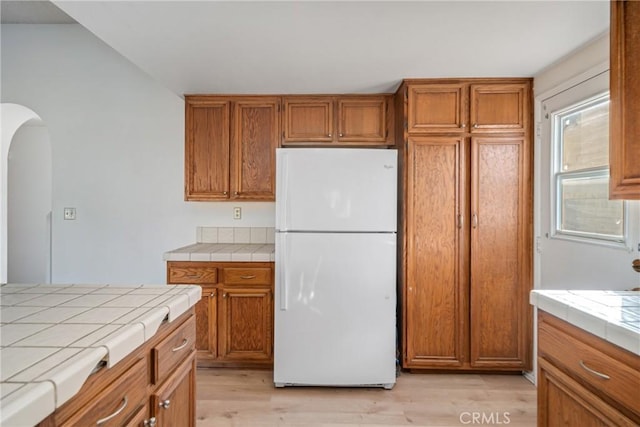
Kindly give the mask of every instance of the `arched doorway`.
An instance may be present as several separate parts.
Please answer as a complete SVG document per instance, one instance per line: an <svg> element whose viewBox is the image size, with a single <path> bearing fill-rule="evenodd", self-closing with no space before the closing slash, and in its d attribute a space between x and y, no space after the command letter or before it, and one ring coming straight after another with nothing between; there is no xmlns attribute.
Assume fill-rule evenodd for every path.
<svg viewBox="0 0 640 427"><path fill-rule="evenodd" d="M2 130L0 172L2 207L0 211L1 257L0 282L23 283L49 283L51 279L51 213L52 163L51 146L47 128L39 116L31 110L23 106L15 104L2 104Z"/></svg>

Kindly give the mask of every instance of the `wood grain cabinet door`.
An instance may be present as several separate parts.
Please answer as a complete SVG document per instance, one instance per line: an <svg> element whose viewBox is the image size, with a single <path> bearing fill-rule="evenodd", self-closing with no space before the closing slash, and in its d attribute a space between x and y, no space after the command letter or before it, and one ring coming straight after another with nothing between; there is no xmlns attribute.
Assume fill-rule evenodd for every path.
<svg viewBox="0 0 640 427"><path fill-rule="evenodd" d="M639 118L640 106L640 39L640 1L611 1L610 94L610 198L617 199L640 200L640 122Z"/></svg>
<svg viewBox="0 0 640 427"><path fill-rule="evenodd" d="M407 90L407 130L409 134L432 133L459 133L467 131L468 89L468 84L449 84L429 83L427 84L409 84Z"/></svg>
<svg viewBox="0 0 640 427"><path fill-rule="evenodd" d="M283 125L283 144L299 143L304 144L331 143L334 138L334 108L335 98L328 96L309 97L301 96L283 97L284 110Z"/></svg>
<svg viewBox="0 0 640 427"><path fill-rule="evenodd" d="M528 293L531 287L531 218L530 145L524 137L503 137L472 138L471 178L471 229L470 344L471 366L476 367L517 368L530 369L530 306L528 302Z"/></svg>
<svg viewBox="0 0 640 427"><path fill-rule="evenodd" d="M217 338L217 309L218 289L213 286L202 286L202 298L197 302L195 307L196 315L196 346L198 359L216 359L218 355Z"/></svg>
<svg viewBox="0 0 640 427"><path fill-rule="evenodd" d="M226 101L219 101L205 100L195 97L186 99L185 125L186 129L185 154L185 200L225 200L229 198L230 185L229 178L230 143L229 127L230 121L230 103Z"/></svg>
<svg viewBox="0 0 640 427"><path fill-rule="evenodd" d="M408 138L407 191L406 233L407 239L407 270L404 294L405 316L405 357L403 366L407 368L433 367L448 368L461 366L468 357L468 233L465 229L467 223L466 212L468 204L464 195L467 180L466 167L468 156L465 137L412 137Z"/></svg>
<svg viewBox="0 0 640 427"><path fill-rule="evenodd" d="M530 112L528 107L530 103L529 98L530 86L526 83L521 84L472 84L470 91L470 114L471 132L523 132L528 129Z"/></svg>
<svg viewBox="0 0 640 427"><path fill-rule="evenodd" d="M174 426L195 427L195 352L193 352L152 395L150 400L151 402L153 415L155 416L158 427L165 426Z"/></svg>
<svg viewBox="0 0 640 427"><path fill-rule="evenodd" d="M280 134L279 117L280 97L270 97L256 99L238 100L233 103L233 140L231 156L231 197L235 199L268 200L275 200L275 154Z"/></svg>
<svg viewBox="0 0 640 427"><path fill-rule="evenodd" d="M230 361L235 360L272 360L272 332L273 328L272 299L272 288L241 288L232 286L228 287L221 288L219 327L219 357Z"/></svg>
<svg viewBox="0 0 640 427"><path fill-rule="evenodd" d="M371 143L383 145L387 143L388 132L386 124L387 101L385 97L341 97L338 101L338 136L337 141L342 142L361 143L371 145Z"/></svg>

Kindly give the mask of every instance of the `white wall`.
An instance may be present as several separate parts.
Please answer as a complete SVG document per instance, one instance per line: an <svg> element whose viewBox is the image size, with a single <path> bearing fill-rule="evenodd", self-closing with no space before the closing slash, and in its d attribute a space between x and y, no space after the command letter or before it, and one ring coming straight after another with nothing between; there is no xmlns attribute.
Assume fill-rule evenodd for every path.
<svg viewBox="0 0 640 427"><path fill-rule="evenodd" d="M640 286L640 275L632 270L631 263L634 258L640 258L638 247L640 240L640 202L634 201L628 202L627 216L629 233L626 248L616 248L608 246L556 239L552 237L550 222L552 206L550 202L550 130L549 121L542 117L541 105L556 95L568 96L575 92L577 97L592 95L608 88L608 74L603 74L608 70L609 52L609 38L607 33L547 69L533 79L536 99L536 124L538 128L535 151L535 234L536 238L535 267L535 287L545 289L602 289L621 290ZM584 91L578 84L587 80L590 82ZM591 83L597 81L603 81L594 87Z"/></svg>
<svg viewBox="0 0 640 427"><path fill-rule="evenodd" d="M8 283L45 283L49 282L50 260L50 235L49 216L51 208L51 150L47 129L43 124L37 125L24 124L15 134L12 139L8 157L8 191L7 195L8 217Z"/></svg>
<svg viewBox="0 0 640 427"><path fill-rule="evenodd" d="M2 101L22 104L37 112L48 126L53 154L53 283L165 283L165 265L161 257L164 251L195 242L195 226L274 226L274 203L199 203L183 201L184 126L184 101L159 85L121 56L79 25L6 25L2 24ZM63 207L76 207L76 221L63 221ZM232 206L243 206L243 220L232 220Z"/></svg>

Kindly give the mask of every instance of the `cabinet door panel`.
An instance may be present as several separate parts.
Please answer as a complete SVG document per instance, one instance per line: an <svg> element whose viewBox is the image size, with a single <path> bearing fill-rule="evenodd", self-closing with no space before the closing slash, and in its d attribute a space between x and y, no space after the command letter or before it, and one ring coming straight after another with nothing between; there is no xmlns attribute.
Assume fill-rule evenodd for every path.
<svg viewBox="0 0 640 427"><path fill-rule="evenodd" d="M338 142L344 142L380 143L385 144L387 135L386 122L386 109L387 103L385 97L369 98L341 98L338 102L339 131L338 136Z"/></svg>
<svg viewBox="0 0 640 427"><path fill-rule="evenodd" d="M529 364L529 328L530 308L527 295L531 287L530 270L530 202L531 198L530 169L530 148L523 137L472 138L471 245L471 366L516 367L528 368Z"/></svg>
<svg viewBox="0 0 640 427"><path fill-rule="evenodd" d="M466 131L467 93L468 85L460 84L427 84L423 85L409 85L408 90L408 121L407 125L409 133L456 132L462 132Z"/></svg>
<svg viewBox="0 0 640 427"><path fill-rule="evenodd" d="M278 112L279 98L264 98L259 100L238 101L234 103L234 142L231 162L233 182L232 186L233 192L232 197L239 199L266 200L275 200L275 152L278 145L279 135L279 117Z"/></svg>
<svg viewBox="0 0 640 427"><path fill-rule="evenodd" d="M198 352L198 359L213 359L217 358L217 297L218 291L216 287L202 287L202 296L196 305L195 309L196 313L196 348Z"/></svg>
<svg viewBox="0 0 640 427"><path fill-rule="evenodd" d="M185 165L185 200L210 200L227 199L229 194L229 163L230 155L229 148L230 144L229 133L229 102L208 102L204 103L186 101L186 142Z"/></svg>
<svg viewBox="0 0 640 427"><path fill-rule="evenodd" d="M283 142L287 143L291 142L308 143L320 143L324 142L329 143L333 141L334 118L334 98L330 97L284 97L284 135Z"/></svg>
<svg viewBox="0 0 640 427"><path fill-rule="evenodd" d="M270 360L272 353L272 330L273 326L272 303L272 290L263 288L247 289L225 288L222 291L220 314L220 335L219 340L220 358L230 360Z"/></svg>
<svg viewBox="0 0 640 427"><path fill-rule="evenodd" d="M192 352L190 356L186 359L151 397L151 401L153 413L156 418L158 426L174 426L195 427L195 352Z"/></svg>
<svg viewBox="0 0 640 427"><path fill-rule="evenodd" d="M471 85L471 106L470 110L471 132L518 132L525 131L528 126L529 84L492 84L490 85Z"/></svg>
<svg viewBox="0 0 640 427"><path fill-rule="evenodd" d="M464 139L456 137L409 138L407 174L407 221L410 225L407 231L407 237L406 324L406 350L405 367L459 367L466 359L468 327L466 314L468 309L468 257L468 233L463 232L467 202L463 192L466 185L466 145Z"/></svg>
<svg viewBox="0 0 640 427"><path fill-rule="evenodd" d="M611 96L610 119L610 160L611 168L610 197L617 199L640 199L640 121L637 116L640 109L640 57L637 53L640 49L640 2L634 1L611 1L611 65L610 82Z"/></svg>

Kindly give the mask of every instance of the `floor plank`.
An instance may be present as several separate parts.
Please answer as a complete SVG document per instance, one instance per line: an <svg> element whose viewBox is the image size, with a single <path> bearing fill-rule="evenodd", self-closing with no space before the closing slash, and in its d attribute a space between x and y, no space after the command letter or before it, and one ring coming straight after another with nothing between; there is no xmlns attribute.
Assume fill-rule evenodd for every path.
<svg viewBox="0 0 640 427"><path fill-rule="evenodd" d="M401 373L394 388L390 390L371 388L345 388L291 387L276 389L273 385L272 372L263 370L217 369L200 369L197 373L197 427L228 427L305 426L309 427L394 426L426 426L501 425L531 427L536 425L536 388L522 376L509 375L447 374L419 374Z"/></svg>

